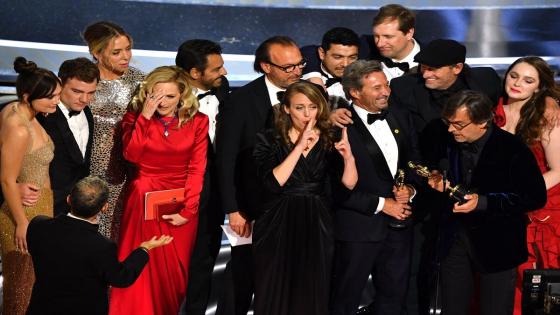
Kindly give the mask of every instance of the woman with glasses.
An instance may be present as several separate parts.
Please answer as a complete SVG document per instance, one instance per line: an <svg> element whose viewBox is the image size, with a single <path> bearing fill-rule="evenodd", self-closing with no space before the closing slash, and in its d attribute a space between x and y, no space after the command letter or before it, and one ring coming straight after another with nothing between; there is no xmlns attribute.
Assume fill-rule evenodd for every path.
<svg viewBox="0 0 560 315"><path fill-rule="evenodd" d="M262 206L264 212L255 223L253 239L255 262L255 315L288 315L295 314L318 315L328 314L329 285L331 274L331 262L334 250L333 225L329 203L330 181L340 181L348 189L353 189L358 177L353 155L344 128L340 142L336 142L328 120L329 115L328 104L318 87L309 82L298 82L289 86L281 100L281 105L275 117L275 128L258 134L254 154L257 166L257 173L265 191Z"/></svg>
<svg viewBox="0 0 560 315"><path fill-rule="evenodd" d="M97 90L90 106L94 119L94 129L91 162L91 174L98 176L108 182L110 190L109 202L109 210L100 214L99 223L99 229L101 233L116 240L122 209L122 190L126 176L126 169L122 155L122 146L119 125L134 92L144 77L144 73L137 69L129 66L132 55L132 38L121 26L107 21L102 21L91 24L85 29L83 36L88 45L89 50L98 66L101 78L97 86Z"/></svg>
<svg viewBox="0 0 560 315"><path fill-rule="evenodd" d="M560 268L560 108L559 104L560 96L560 90L554 80L554 74L547 63L539 57L530 56L518 59L510 66L505 75L503 96L496 109L495 123L503 129L519 136L530 148L535 156L544 178L547 190L547 202L544 208L528 213L530 222L527 228L527 238L529 254L529 260L518 268L515 308L514 314L521 314L521 299L523 270L527 269Z"/></svg>

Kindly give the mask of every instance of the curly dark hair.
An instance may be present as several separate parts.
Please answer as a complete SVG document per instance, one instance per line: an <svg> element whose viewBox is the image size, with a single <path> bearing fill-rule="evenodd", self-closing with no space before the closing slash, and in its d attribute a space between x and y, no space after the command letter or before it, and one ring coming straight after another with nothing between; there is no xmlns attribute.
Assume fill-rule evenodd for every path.
<svg viewBox="0 0 560 315"><path fill-rule="evenodd" d="M528 146L540 140L543 133L547 128L550 123L545 116L546 104L546 98L551 97L557 101L560 100L560 90L556 84L554 78L554 73L546 62L542 58L534 56L526 56L518 59L512 63L506 72L504 78L507 78L510 72L517 64L526 63L535 68L538 74L539 84L538 91L532 95L530 99L524 104L520 111L520 118L516 128L515 132ZM506 80L504 79L503 100L506 105L508 96L505 92L505 84Z"/></svg>
<svg viewBox="0 0 560 315"><path fill-rule="evenodd" d="M281 105L281 108L275 108L275 119L274 121L276 129L279 134L282 141L289 147L293 147L295 145L290 142L289 131L293 125L290 117L286 112L283 107L289 107L292 96L300 93L305 95L312 102L318 106L318 110L317 114L315 127L321 132L320 137L326 149L332 148L335 135L329 120L329 115L330 115L328 103L318 87L311 83L304 81L300 81L290 85L280 99Z"/></svg>

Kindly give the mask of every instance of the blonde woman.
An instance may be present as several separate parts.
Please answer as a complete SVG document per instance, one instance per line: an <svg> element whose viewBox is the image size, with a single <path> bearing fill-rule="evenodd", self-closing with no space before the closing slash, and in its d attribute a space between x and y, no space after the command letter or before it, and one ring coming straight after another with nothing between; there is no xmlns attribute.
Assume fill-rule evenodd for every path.
<svg viewBox="0 0 560 315"><path fill-rule="evenodd" d="M108 182L110 190L108 210L100 214L99 221L99 229L101 233L116 240L118 239L118 227L122 210L122 190L126 177L127 172L122 157L122 150L120 122L132 97L138 86L144 77L144 73L137 69L129 66L132 55L132 38L122 27L114 23L106 21L101 21L89 25L83 33L83 37L100 71L100 77L94 99L89 106L94 118L94 126L91 162L91 174L98 176Z"/></svg>
<svg viewBox="0 0 560 315"><path fill-rule="evenodd" d="M172 235L175 242L164 248L160 248L150 252L150 261L136 282L129 288L112 290L109 314L177 314L186 292L190 256L194 243L198 220L198 206L206 163L208 120L207 116L198 112L198 102L191 92L186 75L181 68L172 66L158 67L147 76L139 91L132 101L122 121L123 137L123 151L125 159L135 165L137 169L136 176L131 180L127 190L121 226L119 245L119 259L123 259L133 249L147 236L160 235ZM176 189L185 188L184 205L179 212L162 216L160 220L145 220L144 213L145 206L144 201L146 192Z"/></svg>

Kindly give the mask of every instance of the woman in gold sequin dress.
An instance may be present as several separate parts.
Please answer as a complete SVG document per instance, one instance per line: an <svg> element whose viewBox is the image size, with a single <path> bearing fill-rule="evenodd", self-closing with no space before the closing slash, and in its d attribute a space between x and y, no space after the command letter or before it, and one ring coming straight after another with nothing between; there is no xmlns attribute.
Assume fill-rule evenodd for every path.
<svg viewBox="0 0 560 315"><path fill-rule="evenodd" d="M123 203L123 186L126 179L127 168L122 157L122 149L120 123L134 92L145 76L140 70L128 66L131 58L132 39L122 27L110 22L102 21L88 26L84 32L83 36L88 45L90 52L97 63L101 77L94 99L90 106L94 119L94 130L91 163L91 174L100 177L108 182L110 188L109 209L100 215L99 222L99 229L101 233L110 238L117 239Z"/></svg>
<svg viewBox="0 0 560 315"><path fill-rule="evenodd" d="M31 257L27 251L26 235L28 222L37 215L53 216L53 198L49 176L49 165L54 155L54 146L50 138L34 116L38 114L55 113L61 89L59 79L50 71L39 68L32 62L28 62L24 57L18 57L14 62L14 68L19 75L16 82L18 101L7 105L0 114L0 177L2 190L5 200L0 207L0 241L3 275L3 303L2 314L11 315L25 314L31 294L31 290L35 279ZM39 199L35 205L28 207L24 206L19 192L18 183L29 183L39 188Z"/></svg>

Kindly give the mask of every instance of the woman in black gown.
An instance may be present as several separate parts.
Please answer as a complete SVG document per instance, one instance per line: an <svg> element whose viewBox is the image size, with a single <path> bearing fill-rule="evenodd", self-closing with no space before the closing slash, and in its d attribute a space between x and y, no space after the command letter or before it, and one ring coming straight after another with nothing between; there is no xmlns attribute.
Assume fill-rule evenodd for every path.
<svg viewBox="0 0 560 315"><path fill-rule="evenodd" d="M351 190L357 182L357 172L345 128L339 142L333 142L334 135L328 121L329 113L326 101L319 89L310 83L298 82L289 86L275 117L275 129L258 134L254 154L258 169L258 174L264 189L263 215L255 222L253 241L255 260L255 315L328 315L329 282L331 275L331 263L334 247L331 210L328 199L331 180L341 181L346 189Z"/></svg>

